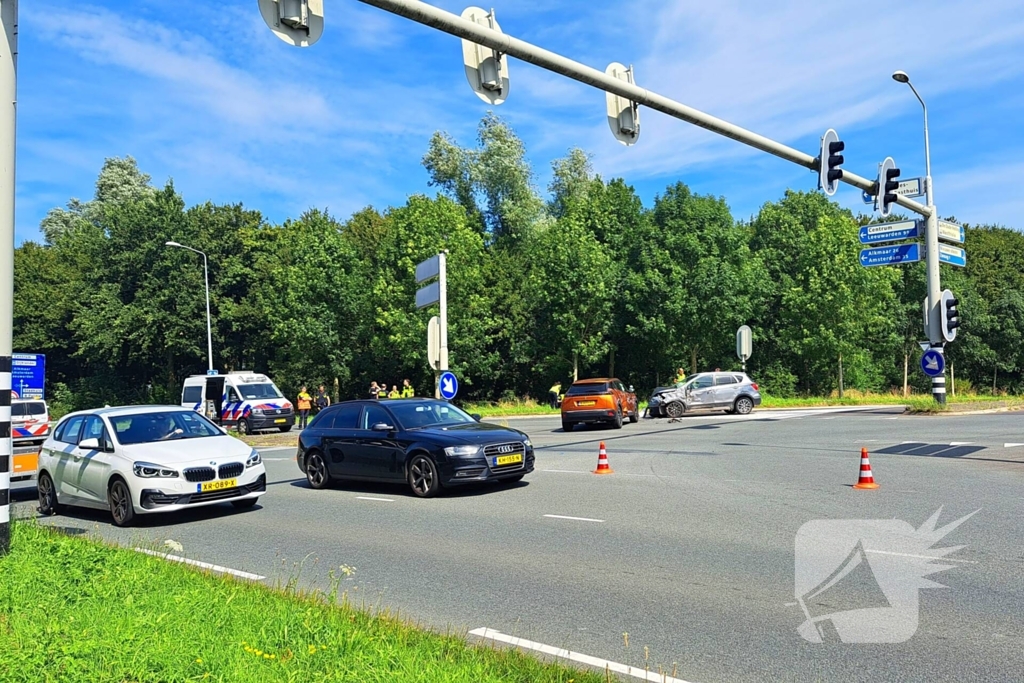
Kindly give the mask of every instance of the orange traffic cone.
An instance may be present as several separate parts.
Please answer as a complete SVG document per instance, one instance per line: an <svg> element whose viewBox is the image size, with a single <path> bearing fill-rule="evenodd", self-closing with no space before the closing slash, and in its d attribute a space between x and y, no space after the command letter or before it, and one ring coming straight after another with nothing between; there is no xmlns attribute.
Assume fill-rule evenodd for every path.
<svg viewBox="0 0 1024 683"><path fill-rule="evenodd" d="M861 460L859 478L858 483L853 486L854 489L875 489L879 488L879 484L875 483L868 457L868 452L866 448L861 448Z"/></svg>
<svg viewBox="0 0 1024 683"><path fill-rule="evenodd" d="M606 448L604 442L600 442L599 447L599 456L597 469L592 472L595 474L611 474L613 472L608 463Z"/></svg>

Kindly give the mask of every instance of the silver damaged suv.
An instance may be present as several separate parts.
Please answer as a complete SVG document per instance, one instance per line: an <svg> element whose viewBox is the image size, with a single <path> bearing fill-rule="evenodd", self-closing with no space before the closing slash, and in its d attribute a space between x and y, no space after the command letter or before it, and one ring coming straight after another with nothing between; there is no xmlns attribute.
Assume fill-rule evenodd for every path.
<svg viewBox="0 0 1024 683"><path fill-rule="evenodd" d="M729 413L748 414L757 406L761 404L761 397L758 386L744 372L711 372L697 374L677 385L670 387L660 387L655 389L649 401L648 412L651 417L680 417L686 412L698 410L723 410Z"/></svg>

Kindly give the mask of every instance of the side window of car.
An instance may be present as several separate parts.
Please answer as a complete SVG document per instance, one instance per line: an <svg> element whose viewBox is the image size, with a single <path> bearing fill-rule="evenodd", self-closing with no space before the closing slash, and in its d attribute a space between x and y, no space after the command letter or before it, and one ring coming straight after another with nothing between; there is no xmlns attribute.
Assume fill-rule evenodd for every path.
<svg viewBox="0 0 1024 683"><path fill-rule="evenodd" d="M362 408L362 404L354 404L350 405L343 405L333 412L333 429L356 429L359 422L359 419Z"/></svg>
<svg viewBox="0 0 1024 683"><path fill-rule="evenodd" d="M86 416L76 416L71 418L64 424L63 428L58 436L58 440L65 443L74 444L78 443L82 425Z"/></svg>
<svg viewBox="0 0 1024 683"><path fill-rule="evenodd" d="M722 385L737 384L738 382L736 377L731 375L720 375L716 377L716 385Z"/></svg>
<svg viewBox="0 0 1024 683"><path fill-rule="evenodd" d="M389 414L382 407L375 405L367 405L364 409L360 423L359 428L365 430L370 430L374 424L382 423L392 425L393 421Z"/></svg>
<svg viewBox="0 0 1024 683"><path fill-rule="evenodd" d="M200 403L202 400L202 386L186 386L183 391L182 403L187 404L191 404Z"/></svg>
<svg viewBox="0 0 1024 683"><path fill-rule="evenodd" d="M240 402L240 400L237 391L232 387L227 387L227 402L231 403Z"/></svg>
<svg viewBox="0 0 1024 683"><path fill-rule="evenodd" d="M704 389L709 387L713 385L714 379L711 375L706 377L702 377L697 379L694 384L694 389Z"/></svg>

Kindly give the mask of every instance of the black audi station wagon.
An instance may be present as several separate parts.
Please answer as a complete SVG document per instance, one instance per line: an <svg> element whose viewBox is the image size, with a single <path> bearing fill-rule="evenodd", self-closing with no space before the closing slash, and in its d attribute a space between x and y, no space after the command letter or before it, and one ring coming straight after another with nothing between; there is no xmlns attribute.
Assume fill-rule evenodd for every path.
<svg viewBox="0 0 1024 683"><path fill-rule="evenodd" d="M444 487L492 481L517 482L534 469L534 450L529 437L520 431L482 422L443 400L409 399L350 401L333 405L321 411L300 434L296 461L312 488L324 489L334 480L346 479L385 482L407 482L417 497L433 497Z"/></svg>

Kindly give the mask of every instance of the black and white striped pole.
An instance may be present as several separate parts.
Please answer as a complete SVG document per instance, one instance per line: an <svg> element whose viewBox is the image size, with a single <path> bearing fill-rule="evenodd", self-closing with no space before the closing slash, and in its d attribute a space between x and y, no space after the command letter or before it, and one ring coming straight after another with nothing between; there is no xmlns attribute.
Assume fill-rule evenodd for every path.
<svg viewBox="0 0 1024 683"><path fill-rule="evenodd" d="M12 464L11 405L13 334L13 282L14 240L16 77L18 0L0 0L0 22L3 28L3 36L0 40L0 556L6 555L10 547L10 473Z"/></svg>

